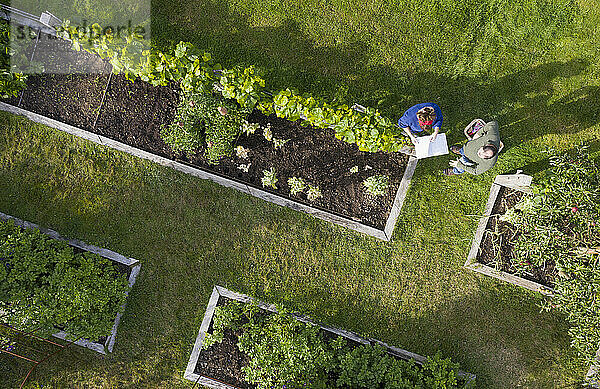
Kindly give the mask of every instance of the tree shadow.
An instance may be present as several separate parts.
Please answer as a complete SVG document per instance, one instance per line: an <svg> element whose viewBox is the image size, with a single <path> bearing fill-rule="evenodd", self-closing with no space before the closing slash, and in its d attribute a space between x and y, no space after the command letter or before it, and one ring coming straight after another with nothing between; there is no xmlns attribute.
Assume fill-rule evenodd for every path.
<svg viewBox="0 0 600 389"><path fill-rule="evenodd" d="M588 65L586 61L578 59L562 62L550 62L497 78L485 77L451 77L431 72L402 71L386 65L373 65L370 57L376 51L366 43L358 43L350 45L324 46L307 35L293 19L283 19L278 27L253 26L247 17L233 10L224 2L204 2L193 6L192 19L182 10L181 23L165 19L170 12L154 12L153 22L154 39L160 44L182 40L192 41L200 47L213 52L215 58L225 66L254 64L265 70L269 88L274 90L289 87L351 104L355 102L379 109L390 118L399 118L409 106L424 101L432 101L441 105L445 118L444 128L455 142L462 139L462 129L474 118L499 121L503 140L507 150L513 146L548 133L576 133L600 122L599 106L595 103L600 96L600 87L584 87L556 101L551 100L556 90L553 83L557 78L569 78L582 73ZM154 10L163 10L173 6L162 1L155 0ZM192 31L185 26L194 26Z"/></svg>

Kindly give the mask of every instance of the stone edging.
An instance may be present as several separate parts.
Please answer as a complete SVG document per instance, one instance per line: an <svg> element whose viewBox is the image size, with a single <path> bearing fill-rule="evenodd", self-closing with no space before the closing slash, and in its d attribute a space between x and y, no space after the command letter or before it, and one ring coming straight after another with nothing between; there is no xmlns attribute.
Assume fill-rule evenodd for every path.
<svg viewBox="0 0 600 389"><path fill-rule="evenodd" d="M318 218L386 241L390 242L395 225L408 190L409 185L416 168L417 158L409 157L402 180L399 186L389 215L384 230L380 230L343 216L303 204L289 199L213 173L175 161L132 147L128 145L81 129L0 101L0 110L25 117L33 121L96 143L105 146L139 157L202 179L206 179L226 187L232 188L242 192L275 204L306 213Z"/></svg>
<svg viewBox="0 0 600 389"><path fill-rule="evenodd" d="M489 199L484 209L484 213L479 222L468 257L464 265L464 267L489 276L550 296L554 292L551 288L536 282L528 280L506 272L498 270L478 262L477 257L486 227L500 189L503 187L507 187L525 192L530 192L529 186L532 180L531 176L520 174L497 176L491 187Z"/></svg>
<svg viewBox="0 0 600 389"><path fill-rule="evenodd" d="M184 374L184 379L190 380L208 387L219 389L238 389L238 388L211 378L199 375L194 372L205 336L209 328L211 322L220 296L246 303L254 302L261 308L272 312L276 312L275 305L262 302L246 295L234 292L222 287L215 285L212 292L204 317ZM364 338L352 332L316 323L308 318L294 314L293 316L298 320L306 323L319 326L323 329L365 345L376 343L384 347L390 353L406 360L413 359L417 364L422 364L426 361L426 357L389 345L387 343L371 338ZM476 375L460 371L458 375L465 378L470 382L476 380Z"/></svg>
<svg viewBox="0 0 600 389"><path fill-rule="evenodd" d="M54 239L66 241L69 245L77 247L83 250L97 254L105 258L122 264L129 267L131 270L128 281L129 288L132 288L140 271L141 265L138 260L126 257L110 250L91 245L81 241L64 238L57 232L53 230L44 228L32 223L5 214L0 212L0 220L13 220L15 224L23 228L30 229L37 229L44 234L49 236ZM117 330L121 317L126 305L126 299L124 303L121 307L121 312L117 314L110 335L107 339L104 344L93 342L86 339L81 339L74 343L102 354L106 354L112 352L116 338ZM65 340L72 338L69 334L63 331L60 331L52 335L58 338Z"/></svg>

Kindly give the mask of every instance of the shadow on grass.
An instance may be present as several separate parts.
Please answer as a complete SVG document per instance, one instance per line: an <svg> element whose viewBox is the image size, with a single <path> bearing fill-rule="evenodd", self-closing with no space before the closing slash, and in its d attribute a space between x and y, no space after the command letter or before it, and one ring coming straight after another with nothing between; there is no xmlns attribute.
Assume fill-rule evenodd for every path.
<svg viewBox="0 0 600 389"><path fill-rule="evenodd" d="M425 101L434 101L440 105L446 117L446 129L461 129L475 117L499 121L507 147L547 133L573 133L592 126L600 122L600 108L595 103L600 96L600 88L593 86L584 87L556 101L550 101L554 93L553 81L558 78L569 78L582 73L588 65L584 60L575 59L565 62L550 62L498 78L470 77L449 77L431 72L400 71L390 66L372 65L370 56L375 51L365 43L331 47L325 47L306 35L293 19L284 19L278 27L254 27L246 17L234 11L224 2L204 2L193 6L193 30L186 29L185 25L191 26L192 19L182 18L182 24L167 18L175 4L169 2L155 1L153 19L154 39L161 45L182 40L191 41L215 54L215 58L226 66L255 64L267 70L266 78L271 89L294 87L301 91L313 93L379 108L392 118L399 117L411 105Z"/></svg>

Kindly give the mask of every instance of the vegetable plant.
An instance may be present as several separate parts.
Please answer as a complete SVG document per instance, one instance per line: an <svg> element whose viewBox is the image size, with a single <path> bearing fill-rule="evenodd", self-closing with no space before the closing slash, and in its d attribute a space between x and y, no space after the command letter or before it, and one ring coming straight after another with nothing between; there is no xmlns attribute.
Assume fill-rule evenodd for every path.
<svg viewBox="0 0 600 389"><path fill-rule="evenodd" d="M322 193L319 187L315 185L315 186L309 184L308 186L307 193L307 199L312 202L322 197Z"/></svg>
<svg viewBox="0 0 600 389"><path fill-rule="evenodd" d="M109 260L89 252L77 253L65 242L53 239L36 230L23 229L10 222L0 222L0 311L4 312L3 321L14 328L24 330L36 330L48 335L56 331L58 326L75 338L84 337L94 341L99 338L110 334L114 319L125 300L128 284L126 276L118 272Z"/></svg>
<svg viewBox="0 0 600 389"><path fill-rule="evenodd" d="M387 190L389 187L389 177L384 175L375 175L369 177L363 181L363 185L368 193L374 196L381 196L387 194Z"/></svg>
<svg viewBox="0 0 600 389"><path fill-rule="evenodd" d="M262 186L265 187L270 187L274 189L277 189L276 184L278 180L276 176L275 168L272 167L271 169L267 170L263 170L263 177L261 178Z"/></svg>
<svg viewBox="0 0 600 389"><path fill-rule="evenodd" d="M529 270L533 267L555 269L553 273L553 296L543 304L546 309L556 309L565 314L571 325L569 332L572 344L582 358L589 363L594 363L596 351L600 344L600 167L590 156L586 146L579 146L575 152L550 157L550 168L546 177L541 183L533 187L533 195L526 197L503 216L504 220L510 223L519 235L514 243L515 257L510 259L516 269Z"/></svg>
<svg viewBox="0 0 600 389"><path fill-rule="evenodd" d="M210 164L216 164L222 157L230 155L233 151L233 142L239 134L241 125L249 113L249 109L241 108L234 101L225 99L212 93L182 93L176 116L173 122L161 129L161 135L166 144L170 146L176 152L192 153L205 146L204 154ZM227 112L226 116L221 112Z"/></svg>

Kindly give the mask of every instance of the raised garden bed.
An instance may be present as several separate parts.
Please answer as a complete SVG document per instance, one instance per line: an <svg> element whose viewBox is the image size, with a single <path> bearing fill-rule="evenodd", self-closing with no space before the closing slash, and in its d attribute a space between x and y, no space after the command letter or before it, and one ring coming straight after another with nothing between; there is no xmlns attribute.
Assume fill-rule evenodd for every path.
<svg viewBox="0 0 600 389"><path fill-rule="evenodd" d="M276 312L275 306L261 302L245 295L234 292L219 286L215 286L210 299L183 378L211 388L243 389L255 387L240 379L242 375L240 368L247 363L247 357L238 350L234 338L224 339L222 343L214 344L208 349L203 349L203 343L207 334L211 329L215 308L230 300L256 304L265 311ZM425 362L426 358L417 354L392 346L378 340L363 338L354 333L316 323L305 317L294 315L297 320L319 326L326 336L334 337L341 336L357 344L376 344L382 346L391 355L406 360L414 360L419 366ZM475 381L476 376L469 373L459 372L459 377L467 382Z"/></svg>
<svg viewBox="0 0 600 389"><path fill-rule="evenodd" d="M530 192L531 177L523 174L501 175L497 176L490 190L490 195L481 218L466 262L464 266L480 273L547 295L552 294L552 289L550 279L551 269L524 276L519 276L510 272L510 265L501 259L512 255L512 248L518 236L512 234L510 228L506 228L506 222L501 221L500 217L509 208Z"/></svg>
<svg viewBox="0 0 600 389"><path fill-rule="evenodd" d="M77 251L85 251L97 254L105 258L114 262L116 270L127 275L129 288L133 287L141 268L140 262L135 259L126 257L110 250L91 245L84 242L65 238L55 231L43 228L35 224L1 213L0 214L0 219L5 221L12 220L17 226L28 229L37 229L54 239L63 240ZM78 345L95 351L102 354L112 352L116 339L117 333L117 329L121 319L122 313L118 313L115 318L112 330L109 336L94 340L86 339L80 339L74 343ZM71 335L59 329L53 336L62 339L71 339ZM123 304L121 311L126 307Z"/></svg>
<svg viewBox="0 0 600 389"><path fill-rule="evenodd" d="M202 150L193 155L176 154L161 139L160 130L174 119L179 99L179 92L176 86L156 87L138 80L133 83L120 76L102 74L105 64L98 56L94 62L89 53L81 52L82 59L70 58L78 72L87 66L90 70L88 74L44 74L30 77L21 98L0 104L0 109L25 116L32 120L92 141L121 150L252 195L385 240L390 239L418 160L403 153L372 153L359 151L357 146L335 139L333 130L300 126L300 121L292 122L255 111L247 118L251 122L271 125L274 138L290 140L278 151L259 134L239 136L236 144L251 150L251 160L242 160L234 155L224 158L216 165L212 165L204 158ZM322 197L314 201L308 201L305 195L292 195L286 181L292 177L300 177L321 189ZM383 196L371 196L364 190L363 181L373 175L385 175L389 177L389 187ZM276 189L264 188L261 183L262 171L275 168L279 182ZM40 62L52 63L51 52L46 46L54 44L63 52L68 42L60 40L48 40L39 58ZM239 169L240 164L251 162L247 173Z"/></svg>

